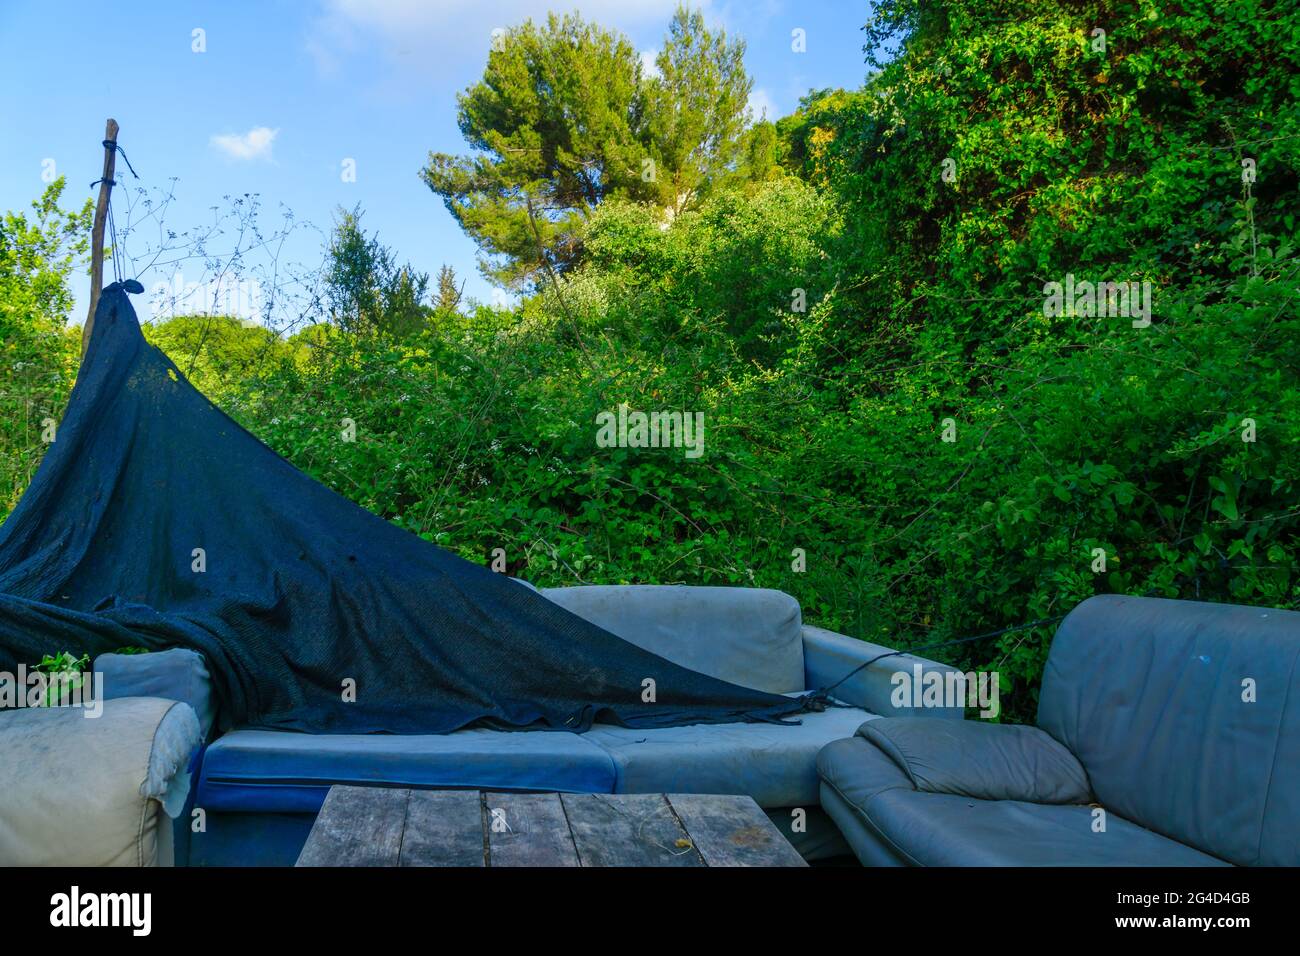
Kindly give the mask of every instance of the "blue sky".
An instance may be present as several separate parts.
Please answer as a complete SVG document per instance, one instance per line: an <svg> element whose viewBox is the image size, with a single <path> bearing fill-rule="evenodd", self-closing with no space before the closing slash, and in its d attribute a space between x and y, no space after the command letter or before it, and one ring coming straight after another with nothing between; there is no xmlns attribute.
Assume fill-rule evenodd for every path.
<svg viewBox="0 0 1300 956"><path fill-rule="evenodd" d="M490 300L492 287L476 272L474 246L417 175L430 151L466 152L455 118L455 95L480 77L494 29L568 8L627 35L639 51L659 49L676 0L595 0L545 3L522 0L316 0L312 2L143 2L111 5L7 0L0 5L0 89L5 90L0 155L0 209L24 209L44 189L42 174L51 168L68 178L65 206L83 201L101 170L103 120L112 115L122 126L120 142L141 178L137 185L119 164L118 183L165 189L177 178L165 225L179 232L210 222L224 195L260 194L265 228L275 228L281 203L320 231L301 228L291 238L281 259L319 263L322 231L327 231L338 208L362 205L365 225L404 260L432 274L443 262L452 264L474 298ZM809 88L860 86L866 74L861 47L867 2L698 2L710 23L747 40L747 68L755 82L753 105L767 108L770 119L790 112ZM145 286L173 279L174 265L141 274ZM201 264L183 261L179 268L185 281L203 281ZM806 53L791 51L791 33L805 30ZM341 173L345 159L355 160L356 182L345 182ZM204 30L206 52L194 52L193 30ZM77 294L84 298L86 281L78 279ZM126 249L138 258L142 242Z"/></svg>

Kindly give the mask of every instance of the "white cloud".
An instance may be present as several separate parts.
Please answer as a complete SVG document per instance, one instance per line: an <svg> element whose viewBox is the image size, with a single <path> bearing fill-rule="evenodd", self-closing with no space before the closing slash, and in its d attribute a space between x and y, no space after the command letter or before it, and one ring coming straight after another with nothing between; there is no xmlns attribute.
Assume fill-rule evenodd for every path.
<svg viewBox="0 0 1300 956"><path fill-rule="evenodd" d="M756 87L751 90L747 105L752 115L751 118L754 123L764 118L773 122L781 116L781 114L774 101L765 89Z"/></svg>
<svg viewBox="0 0 1300 956"><path fill-rule="evenodd" d="M324 74L337 73L348 56L377 47L370 40L378 39L377 49L392 66L434 74L444 73L451 64L468 59L480 64L490 45L492 29L512 27L528 19L544 22L547 9L559 14L577 10L590 22L627 32L654 25L665 30L679 0L554 0L541 6L534 0L501 0L490 5L477 0L322 0L322 14L316 18L305 41L307 51ZM693 4L709 10L710 0Z"/></svg>
<svg viewBox="0 0 1300 956"><path fill-rule="evenodd" d="M221 134L211 136L211 145L229 157L238 160L270 159L273 143L280 130L262 126L251 129L245 134Z"/></svg>

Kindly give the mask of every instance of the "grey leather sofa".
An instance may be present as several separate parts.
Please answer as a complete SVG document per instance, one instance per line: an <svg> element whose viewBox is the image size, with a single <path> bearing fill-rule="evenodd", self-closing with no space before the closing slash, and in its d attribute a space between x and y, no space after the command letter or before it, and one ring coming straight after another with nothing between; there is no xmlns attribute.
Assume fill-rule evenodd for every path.
<svg viewBox="0 0 1300 956"><path fill-rule="evenodd" d="M831 743L818 756L822 804L865 865L1300 865L1300 613L1271 609L1101 595L1081 603L1062 623L1050 647L1036 727L887 718L863 724L851 738Z"/></svg>
<svg viewBox="0 0 1300 956"><path fill-rule="evenodd" d="M816 755L829 742L852 735L857 726L893 710L891 676L897 669L949 672L950 667L903 654L869 666L838 687L834 696L845 705L802 716L798 726L757 723L715 724L640 730L597 724L589 733L510 733L478 728L441 735L320 735L222 725L220 717L202 759L194 805L205 820L203 831L193 834L189 862L199 865L292 865L331 784L581 792L680 792L745 794L751 796L809 859L850 854L837 829L820 810ZM741 588L664 586L587 586L542 590L544 596L632 642L690 668L741 684L785 695L826 687L888 649L803 624L797 600L779 591ZM101 658L110 686L158 695L166 684L208 721L212 711L211 691L201 657L176 649L159 654ZM926 722L957 722L964 716L961 709L926 708Z"/></svg>

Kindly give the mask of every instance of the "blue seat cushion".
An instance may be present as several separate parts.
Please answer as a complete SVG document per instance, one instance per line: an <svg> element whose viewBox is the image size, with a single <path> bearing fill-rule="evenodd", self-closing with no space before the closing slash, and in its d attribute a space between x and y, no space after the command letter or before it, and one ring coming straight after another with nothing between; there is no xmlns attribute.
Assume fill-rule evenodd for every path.
<svg viewBox="0 0 1300 956"><path fill-rule="evenodd" d="M444 735L322 735L241 728L226 734L206 748L196 804L208 810L260 812L317 812L332 784L611 793L616 779L612 757L585 736L562 732L506 732L484 729L468 729Z"/></svg>
<svg viewBox="0 0 1300 956"><path fill-rule="evenodd" d="M763 808L812 807L819 805L819 784L815 762L820 749L833 740L852 736L861 724L878 716L857 708L839 707L801 716L798 726L761 723L714 724L640 730L598 724L584 736L608 751L616 770L615 793L705 793L749 795Z"/></svg>

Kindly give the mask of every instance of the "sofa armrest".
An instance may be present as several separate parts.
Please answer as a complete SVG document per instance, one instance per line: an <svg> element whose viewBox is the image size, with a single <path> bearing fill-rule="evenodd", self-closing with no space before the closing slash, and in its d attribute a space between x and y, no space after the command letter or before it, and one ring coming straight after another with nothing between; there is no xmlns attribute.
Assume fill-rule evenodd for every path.
<svg viewBox="0 0 1300 956"><path fill-rule="evenodd" d="M935 718L964 719L964 707L916 707L910 694L902 707L895 704L895 674L914 675L918 665L923 675L934 672L944 675L960 673L956 668L909 654L903 653L884 657L850 676L831 693L834 698L883 716L908 715ZM806 687L811 690L823 689L835 684L862 665L881 655L891 654L891 648L855 639L820 628L803 625L803 638Z"/></svg>
<svg viewBox="0 0 1300 956"><path fill-rule="evenodd" d="M1081 804L1092 802L1092 791L1085 770L1072 753L1040 728L1024 725L993 724L980 721L940 722L904 717L867 721L856 733L879 748L908 776L917 790L991 800L1013 800L1047 804Z"/></svg>
<svg viewBox="0 0 1300 956"><path fill-rule="evenodd" d="M195 651L183 648L172 648L164 651L138 654L104 654L95 659L94 666L95 673L102 676L102 695L106 700L130 697L154 697L189 703L196 715L205 740L210 733L215 717L215 703L210 675L203 656Z"/></svg>
<svg viewBox="0 0 1300 956"><path fill-rule="evenodd" d="M26 707L0 711L0 842L0 866L149 866L171 864L171 813L179 812L189 787L188 766L201 742L197 718L188 704L157 698L96 699L94 707Z"/></svg>

